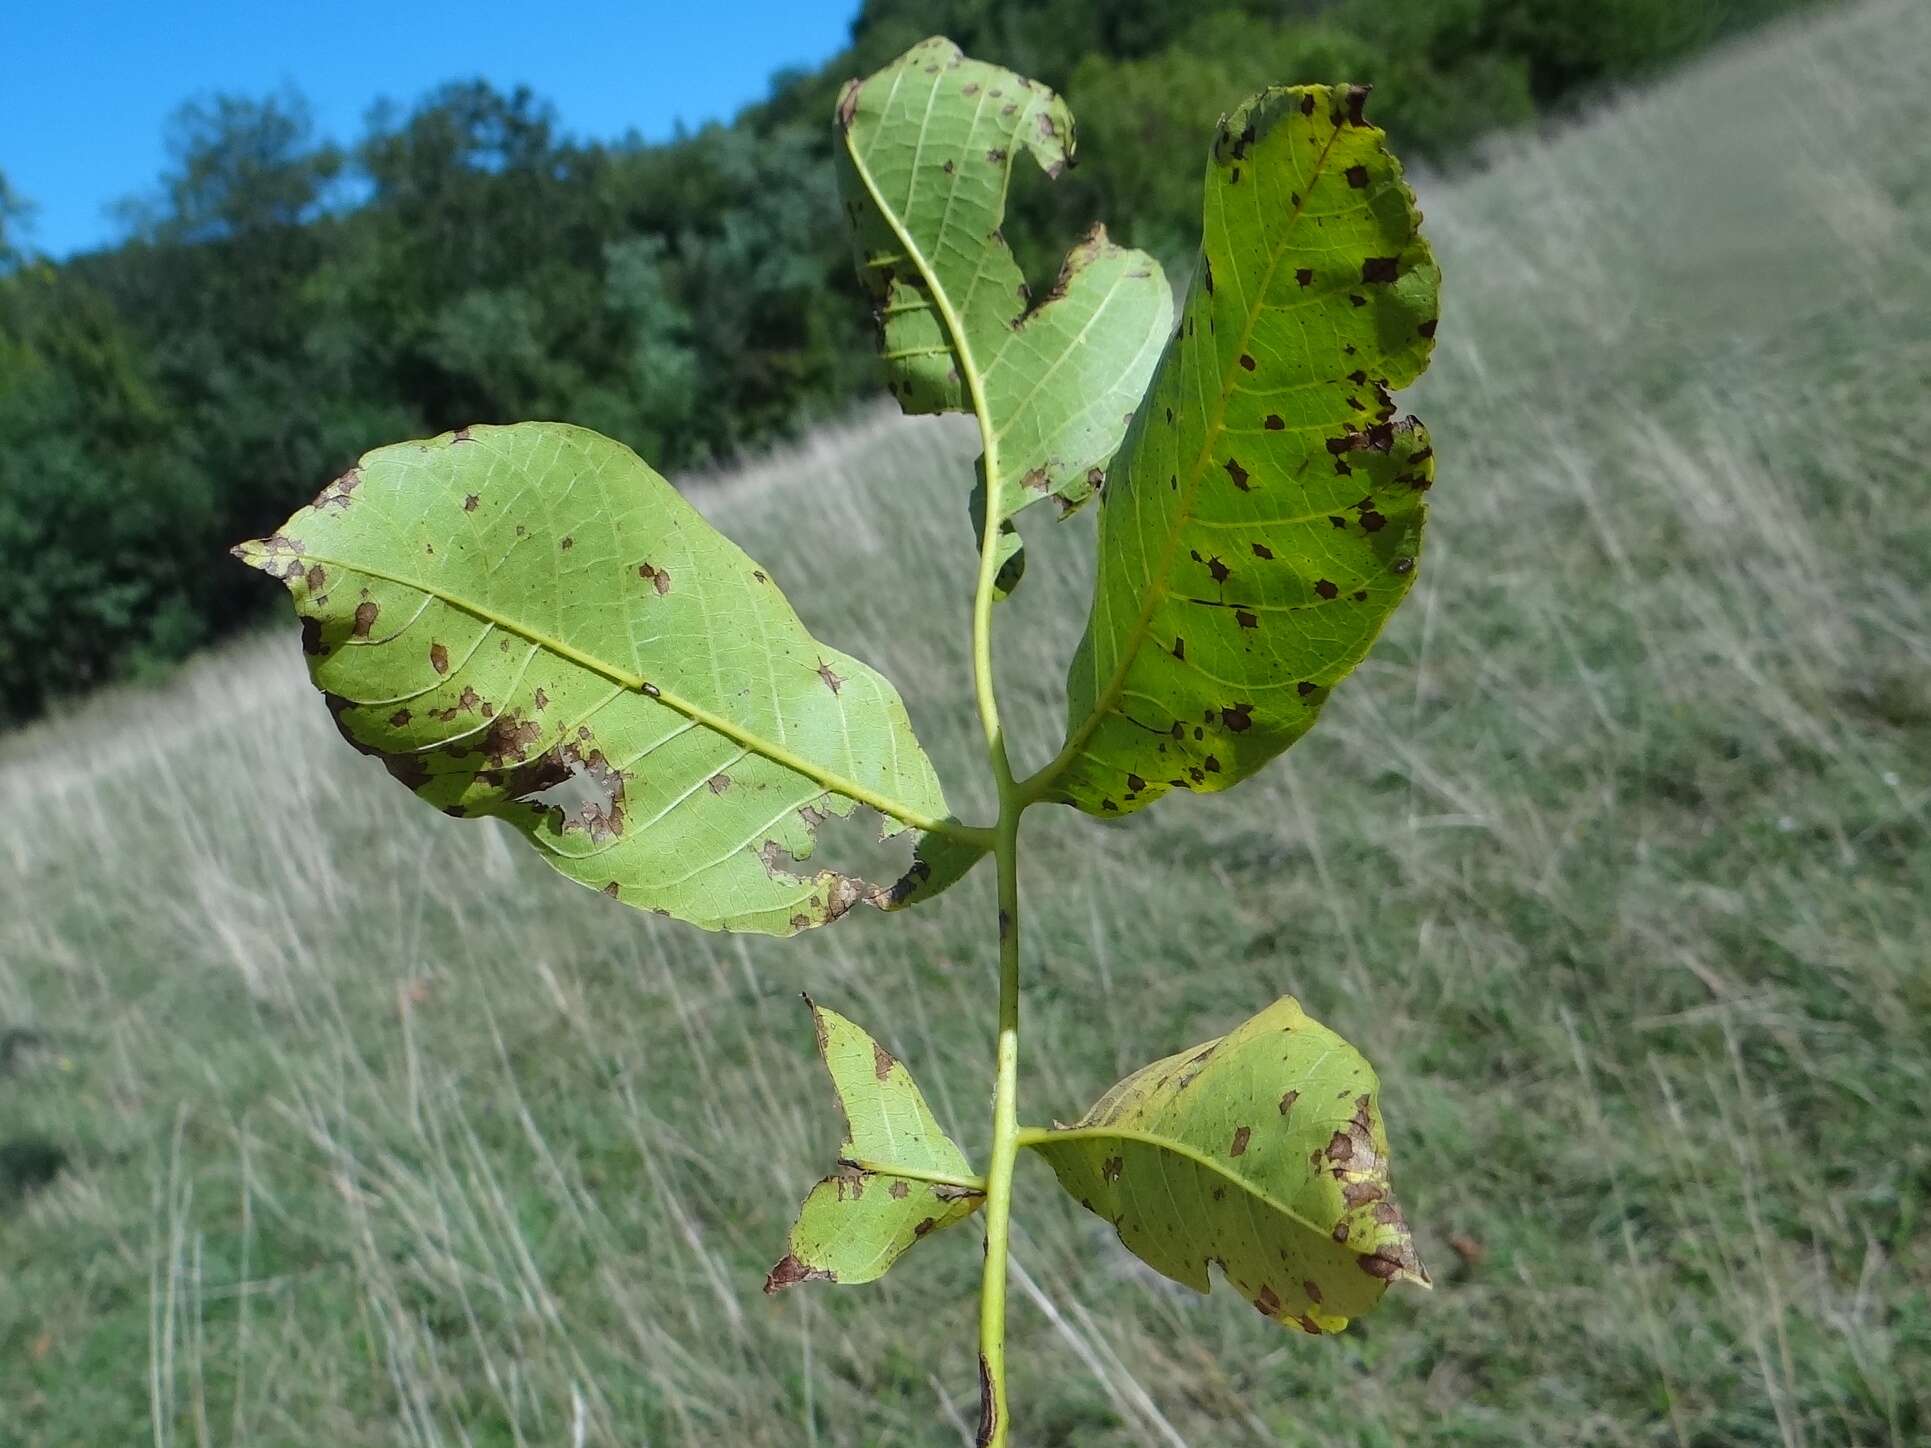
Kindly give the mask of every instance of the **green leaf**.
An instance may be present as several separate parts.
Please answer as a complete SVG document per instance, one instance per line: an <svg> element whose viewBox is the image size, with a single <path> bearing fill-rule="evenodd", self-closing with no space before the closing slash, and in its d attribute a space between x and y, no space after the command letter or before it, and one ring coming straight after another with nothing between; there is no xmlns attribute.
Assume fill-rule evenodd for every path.
<svg viewBox="0 0 1931 1448"><path fill-rule="evenodd" d="M1206 1293L1210 1261L1265 1315L1317 1332L1340 1331L1350 1319L1372 1309L1392 1280L1429 1285L1388 1180L1388 1146L1376 1101L1377 1077L1352 1045L1304 1014L1295 999L1283 998L1229 1034L1156 1062L1113 1086L1077 1126L1022 1133L1021 1142L1043 1153L1066 1191L1113 1224L1127 1248L1166 1276Z"/></svg>
<svg viewBox="0 0 1931 1448"><path fill-rule="evenodd" d="M861 1028L807 998L820 1049L846 1122L837 1169L811 1190L790 1233L787 1254L771 1269L764 1286L767 1294L806 1280L852 1285L877 1279L918 1240L970 1217L984 1202L984 1186L957 1145L943 1133L905 1067Z"/></svg>
<svg viewBox="0 0 1931 1448"><path fill-rule="evenodd" d="M1100 518L1098 568L1089 624L1069 672L1068 742L1037 782L1043 794L1100 815L1134 811L1171 789L1221 790L1251 775L1310 728L1334 686L1359 662L1413 582L1433 467L1427 435L1412 419L1396 420L1391 390L1410 384L1426 366L1436 325L1438 274L1399 166L1378 130L1361 120L1362 88L1269 89L1223 122L1207 167L1203 254L1184 315L1111 474Z"/></svg>
<svg viewBox="0 0 1931 1448"><path fill-rule="evenodd" d="M1075 127L1064 101L1041 85L994 66L969 60L947 39L923 41L867 80L849 82L838 104L840 183L852 227L860 278L873 298L890 388L907 413L977 412L985 444L984 472L999 520L1048 495L1067 512L1092 496L1142 394L1172 323L1172 295L1158 263L1146 253L1117 247L1098 225L1071 251L1049 295L1030 306L1024 278L1000 232L1013 166L1025 152L1053 177L1072 161Z"/></svg>
<svg viewBox="0 0 1931 1448"><path fill-rule="evenodd" d="M344 736L429 803L454 816L506 819L560 872L617 899L704 926L784 935L831 920L862 899L882 905L892 893L830 870L800 873L819 823L867 804L884 815L887 836L910 827L950 838L970 854L977 835L950 820L938 780L891 685L868 666L813 639L765 571L716 530L627 447L578 427L532 423L470 429L373 451L272 536L236 549L237 556L286 582L301 618L310 671Z"/></svg>

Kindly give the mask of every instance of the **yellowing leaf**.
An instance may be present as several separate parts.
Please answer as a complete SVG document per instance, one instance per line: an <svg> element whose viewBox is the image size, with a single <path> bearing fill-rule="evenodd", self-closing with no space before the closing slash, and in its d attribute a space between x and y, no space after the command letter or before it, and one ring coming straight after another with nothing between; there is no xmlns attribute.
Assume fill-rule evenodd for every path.
<svg viewBox="0 0 1931 1448"><path fill-rule="evenodd" d="M1305 1015L1293 998L1283 998L1229 1034L1154 1063L1112 1087L1077 1126L1022 1134L1021 1143L1043 1153L1067 1192L1114 1225L1124 1245L1163 1274L1205 1293L1211 1262L1264 1314L1314 1332L1332 1332L1374 1307L1392 1280L1428 1284L1388 1177L1388 1146L1377 1104L1377 1079L1365 1060L1345 1040Z"/></svg>
<svg viewBox="0 0 1931 1448"><path fill-rule="evenodd" d="M784 935L829 921L862 899L883 905L897 893L829 870L801 872L820 822L867 804L885 816L887 834L911 828L946 838L952 858L977 854L973 833L950 821L939 783L893 687L870 667L812 638L768 574L716 530L628 448L582 428L532 422L511 427L477 427L373 451L272 536L235 550L247 562L285 581L301 619L310 672L344 736L427 802L453 816L506 819L560 872L612 897L704 926Z"/></svg>
<svg viewBox="0 0 1931 1448"><path fill-rule="evenodd" d="M788 1251L769 1273L764 1290L771 1293L805 1280L852 1285L876 1280L916 1241L966 1219L984 1203L984 1189L961 1150L941 1130L906 1068L861 1028L808 998L823 1058L847 1125L837 1168L808 1194L789 1237Z"/></svg>
<svg viewBox="0 0 1931 1448"><path fill-rule="evenodd" d="M1134 811L1170 790L1221 790L1251 775L1310 728L1333 687L1360 661L1414 580L1433 465L1427 434L1411 419L1397 420L1392 395L1424 370L1436 327L1438 274L1398 163L1361 113L1362 89L1319 87L1268 90L1224 121L1208 163L1203 251L1184 315L1110 474L1100 515L1098 571L1088 627L1069 671L1068 742L1039 780L1048 796L1100 815Z"/></svg>

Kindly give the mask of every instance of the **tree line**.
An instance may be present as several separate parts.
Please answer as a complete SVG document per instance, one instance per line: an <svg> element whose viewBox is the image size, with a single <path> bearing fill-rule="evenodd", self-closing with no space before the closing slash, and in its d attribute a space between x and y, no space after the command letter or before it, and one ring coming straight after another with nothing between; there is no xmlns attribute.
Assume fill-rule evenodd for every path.
<svg viewBox="0 0 1931 1448"><path fill-rule="evenodd" d="M706 463L789 435L877 388L871 333L837 217L828 124L838 89L933 32L1062 90L1080 121L1081 164L1055 182L1021 179L1005 232L1039 290L1066 247L1096 217L1120 239L1181 263L1197 242L1198 165L1212 121L1263 83L1349 79L1378 85L1372 113L1406 155L1448 165L1488 131L1525 125L1807 0L1203 0L864 0L847 48L818 68L775 76L766 98L733 118L659 144L572 138L543 98L471 79L442 85L407 106L379 103L352 145L319 135L298 93L195 98L173 115L157 190L120 206L122 241L57 263L32 253L31 204L0 177L0 443L0 723L34 717L53 699L167 664L252 617L266 594L224 555L230 541L260 533L371 445L479 421L564 418L620 438L665 470Z"/></svg>

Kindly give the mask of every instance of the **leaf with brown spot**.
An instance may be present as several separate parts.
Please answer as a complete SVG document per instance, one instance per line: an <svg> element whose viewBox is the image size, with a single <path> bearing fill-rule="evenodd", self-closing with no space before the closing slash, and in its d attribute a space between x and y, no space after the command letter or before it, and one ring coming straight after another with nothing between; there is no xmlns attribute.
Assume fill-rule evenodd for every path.
<svg viewBox="0 0 1931 1448"><path fill-rule="evenodd" d="M1023 1132L1021 1143L1042 1153L1068 1193L1114 1225L1127 1248L1170 1278L1206 1292L1212 1261L1267 1315L1331 1333L1376 1305L1390 1281L1429 1284L1389 1185L1387 1140L1376 1103L1378 1085L1371 1067L1346 1041L1306 1015L1292 998L1283 998L1227 1035L1149 1065L1112 1087L1076 1126Z"/></svg>
<svg viewBox="0 0 1931 1448"><path fill-rule="evenodd" d="M807 998L821 1051L846 1125L836 1169L813 1188L803 1203L788 1239L787 1252L765 1282L770 1293L799 1281L830 1281L847 1286L876 1280L914 1243L971 1216L984 1203L983 1187L962 1151L944 1134L903 1064L857 1025Z"/></svg>
<svg viewBox="0 0 1931 1448"><path fill-rule="evenodd" d="M509 427L473 426L460 446L452 435L380 449L361 460L352 490L336 485L271 541L242 545L237 555L287 582L310 647L311 674L343 735L441 812L507 820L558 870L594 890L617 884L622 902L716 928L787 934L832 920L860 899L888 905L918 893L918 885L866 884L833 870L794 870L813 853L813 819L848 816L863 803L882 813L887 834L920 831L924 859L949 858L933 841L957 842L959 858L976 857L974 836L956 825L895 689L874 669L817 641L755 565L625 446L559 423ZM459 503L473 494L493 501L466 515ZM324 595L309 587L324 572L332 585Z"/></svg>
<svg viewBox="0 0 1931 1448"><path fill-rule="evenodd" d="M1213 270L1215 287L1196 286L1112 468L1099 524L1099 559L1087 630L1069 671L1066 744L1028 788L1094 814L1143 808L1208 751L1225 763L1204 787L1222 790L1251 776L1313 726L1326 693L1304 704L1293 685L1312 678L1326 690L1358 665L1413 582L1433 465L1426 434L1413 420L1394 421L1389 391L1413 383L1428 362L1440 278L1403 175L1380 130L1353 122L1359 99L1351 88L1269 89L1228 119L1207 164L1204 244L1197 275ZM1225 549L1230 533L1262 567L1242 567L1223 589L1202 588L1189 559ZM1252 702L1251 711L1176 748L1163 743L1174 720L1195 720L1234 693ZM1156 781L1130 801L1119 800L1128 772ZM1371 411L1348 374L1377 379ZM1376 500L1354 526L1345 518L1365 489ZM1190 643L1183 661L1161 645L1178 634ZM1243 176L1231 184L1237 146Z"/></svg>
<svg viewBox="0 0 1931 1448"><path fill-rule="evenodd" d="M1097 225L1071 250L1050 293L1030 305L1019 266L1001 233L1013 166L1026 154L1052 177L1073 160L1073 119L1063 100L1045 87L963 55L951 41L933 37L864 80L848 84L837 107L839 184L852 230L858 276L873 300L891 392L906 413L977 412L984 423L985 468L997 522L1050 494L1066 513L1091 498L1142 394L1172 322L1172 294L1156 259L1115 245ZM1003 107L991 97L995 90L1016 99Z"/></svg>

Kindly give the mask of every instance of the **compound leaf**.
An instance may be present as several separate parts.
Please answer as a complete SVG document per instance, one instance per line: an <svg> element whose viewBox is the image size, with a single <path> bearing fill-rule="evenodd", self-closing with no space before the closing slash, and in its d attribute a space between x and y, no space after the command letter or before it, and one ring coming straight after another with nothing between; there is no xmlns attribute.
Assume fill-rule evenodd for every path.
<svg viewBox="0 0 1931 1448"><path fill-rule="evenodd" d="M1076 1126L1022 1133L1022 1143L1043 1153L1066 1191L1113 1224L1127 1249L1168 1277L1206 1293L1211 1261L1263 1314L1315 1333L1336 1331L1374 1307L1392 1280L1429 1285L1388 1180L1388 1147L1376 1100L1377 1077L1355 1049L1284 997L1227 1035L1154 1063L1113 1086Z"/></svg>
<svg viewBox="0 0 1931 1448"><path fill-rule="evenodd" d="M1171 292L1158 263L1144 252L1117 247L1098 225L1071 251L1050 294L1031 306L1022 274L1000 232L1013 166L1023 152L1054 177L1073 159L1074 121L1063 100L1039 83L967 57L949 40L932 37L865 80L849 82L837 106L840 183L853 233L859 276L873 298L890 389L906 412L977 411L981 418L989 493L999 521L1047 495L1067 512L1094 495L1173 324Z"/></svg>
<svg viewBox="0 0 1931 1448"><path fill-rule="evenodd" d="M944 1134L905 1067L867 1033L842 1016L819 1006L807 996L822 1055L847 1126L836 1170L815 1186L803 1203L788 1240L788 1251L766 1277L767 1294L806 1280L852 1285L876 1280L918 1240L966 1219L984 1203L984 1189L961 1150Z"/></svg>
<svg viewBox="0 0 1931 1448"><path fill-rule="evenodd" d="M784 935L834 919L860 899L883 905L895 894L830 870L800 873L819 823L867 804L885 816L885 832L932 831L972 855L971 834L949 820L940 785L893 687L870 667L813 639L769 576L623 445L574 426L529 423L468 429L373 451L272 536L237 548L242 560L284 580L296 603L311 674L344 736L427 802L454 816L506 819L561 873L617 899L704 926Z"/></svg>
<svg viewBox="0 0 1931 1448"><path fill-rule="evenodd" d="M1039 781L1046 795L1099 815L1131 812L1172 789L1221 790L1251 775L1311 727L1334 685L1359 662L1413 582L1433 467L1427 435L1412 419L1397 420L1391 394L1425 369L1435 330L1439 276L1398 163L1361 112L1364 89L1316 86L1267 90L1223 122L1207 166L1203 251L1183 317L1112 470L1100 513L1098 569L1089 623L1069 672L1068 742Z"/></svg>

